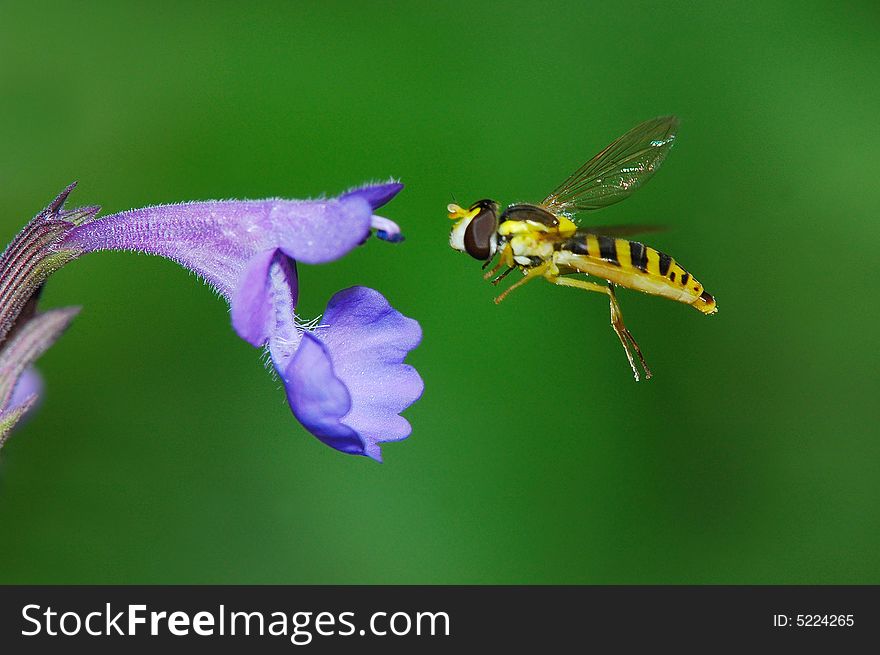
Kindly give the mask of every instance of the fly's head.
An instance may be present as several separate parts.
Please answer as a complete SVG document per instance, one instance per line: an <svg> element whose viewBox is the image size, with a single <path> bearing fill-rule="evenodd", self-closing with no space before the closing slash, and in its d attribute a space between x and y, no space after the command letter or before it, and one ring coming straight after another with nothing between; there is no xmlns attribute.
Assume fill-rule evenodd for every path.
<svg viewBox="0 0 880 655"><path fill-rule="evenodd" d="M498 248L498 203L492 200L486 199L477 202L465 209L453 203L447 206L449 219L456 221L450 234L450 245L453 249L467 253L476 259L483 261L491 260Z"/></svg>

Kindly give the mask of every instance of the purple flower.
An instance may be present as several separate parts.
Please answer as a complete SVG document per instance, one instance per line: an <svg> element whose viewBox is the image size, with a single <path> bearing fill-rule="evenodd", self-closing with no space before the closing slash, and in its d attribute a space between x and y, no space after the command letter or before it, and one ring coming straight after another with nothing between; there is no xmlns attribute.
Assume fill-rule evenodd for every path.
<svg viewBox="0 0 880 655"><path fill-rule="evenodd" d="M404 439L411 431L409 423L398 414L420 397L424 385L414 369L403 363L407 353L418 345L421 335L418 323L394 310L379 292L358 286L338 292L330 301L319 325L302 322L295 311L299 293L296 263L318 264L336 260L364 242L374 229L378 237L391 242L403 240L397 224L372 212L392 199L403 188L398 182L361 187L331 199L190 202L137 209L83 222L65 234L60 249L77 255L102 250L129 250L165 256L196 272L229 301L234 330L251 345L267 347L276 370L284 384L291 409L299 421L321 441L343 452L366 455L381 461L380 443Z"/></svg>

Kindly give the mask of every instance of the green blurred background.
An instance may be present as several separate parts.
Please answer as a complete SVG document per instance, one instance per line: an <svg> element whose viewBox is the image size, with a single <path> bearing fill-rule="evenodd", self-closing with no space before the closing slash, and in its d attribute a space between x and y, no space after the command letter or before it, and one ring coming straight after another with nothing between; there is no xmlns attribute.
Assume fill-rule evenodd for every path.
<svg viewBox="0 0 880 655"><path fill-rule="evenodd" d="M384 465L327 449L297 424L257 352L233 334L225 304L188 272L163 259L121 253L85 256L50 279L42 306L83 305L81 316L39 365L48 386L39 413L10 439L0 461L0 583L880 583L880 450L878 434L877 280L880 22L875 3L488 3L471 1L437 3L117 3L0 5L0 169L3 243L68 183L80 180L71 204L100 203L107 213L149 204L208 198L308 197L395 175L408 187L383 213L403 224L408 240L399 247L374 241L331 266L301 267L301 314L316 316L334 291L357 283L373 286L424 327L424 341L410 358L425 380L424 398L405 413L415 428L407 441L386 446ZM621 290L623 312L656 375L649 383L634 383L601 297L535 282L496 308L476 262L447 248L447 202L539 200L579 164L638 121L669 112L682 117L678 143L657 178L629 201L596 214L596 222L660 222L673 227L647 241L677 257L719 300L720 314L709 319L682 305Z"/></svg>

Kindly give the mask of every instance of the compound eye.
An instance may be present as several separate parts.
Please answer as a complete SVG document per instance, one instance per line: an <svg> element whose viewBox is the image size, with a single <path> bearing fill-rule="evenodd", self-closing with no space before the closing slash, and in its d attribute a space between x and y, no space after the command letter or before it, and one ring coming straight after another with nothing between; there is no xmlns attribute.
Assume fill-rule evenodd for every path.
<svg viewBox="0 0 880 655"><path fill-rule="evenodd" d="M465 230L464 239L464 244L466 252L473 257L480 260L488 260L492 255L492 239L498 227L497 212L494 207L485 207L471 221Z"/></svg>

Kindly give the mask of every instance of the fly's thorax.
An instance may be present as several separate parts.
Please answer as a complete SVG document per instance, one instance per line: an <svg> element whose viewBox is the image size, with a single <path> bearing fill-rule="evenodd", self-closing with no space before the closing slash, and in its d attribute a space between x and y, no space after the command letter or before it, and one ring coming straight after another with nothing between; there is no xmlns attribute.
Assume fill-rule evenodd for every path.
<svg viewBox="0 0 880 655"><path fill-rule="evenodd" d="M554 214L539 205L517 204L508 207L502 214L498 234L501 239L509 241L514 260L520 266L529 266L541 261L546 261L553 257L554 243L558 243L559 237L574 233L576 227L567 217Z"/></svg>
<svg viewBox="0 0 880 655"><path fill-rule="evenodd" d="M567 217L553 215L543 209L541 214L531 211L515 211L511 213L511 207L501 215L501 224L498 229L499 235L509 235L527 233L550 235L557 237L566 237L574 234L577 226ZM551 217L546 219L545 215Z"/></svg>
<svg viewBox="0 0 880 655"><path fill-rule="evenodd" d="M543 261L547 260L553 256L554 248L552 241L541 238L541 234L527 231L513 235L510 239L510 244L515 260L522 265L529 265L536 259Z"/></svg>
<svg viewBox="0 0 880 655"><path fill-rule="evenodd" d="M536 226L540 225L549 228L558 228L559 224L559 217L546 209L537 205L527 204L515 204L507 207L500 217L502 223L507 221L532 223Z"/></svg>

